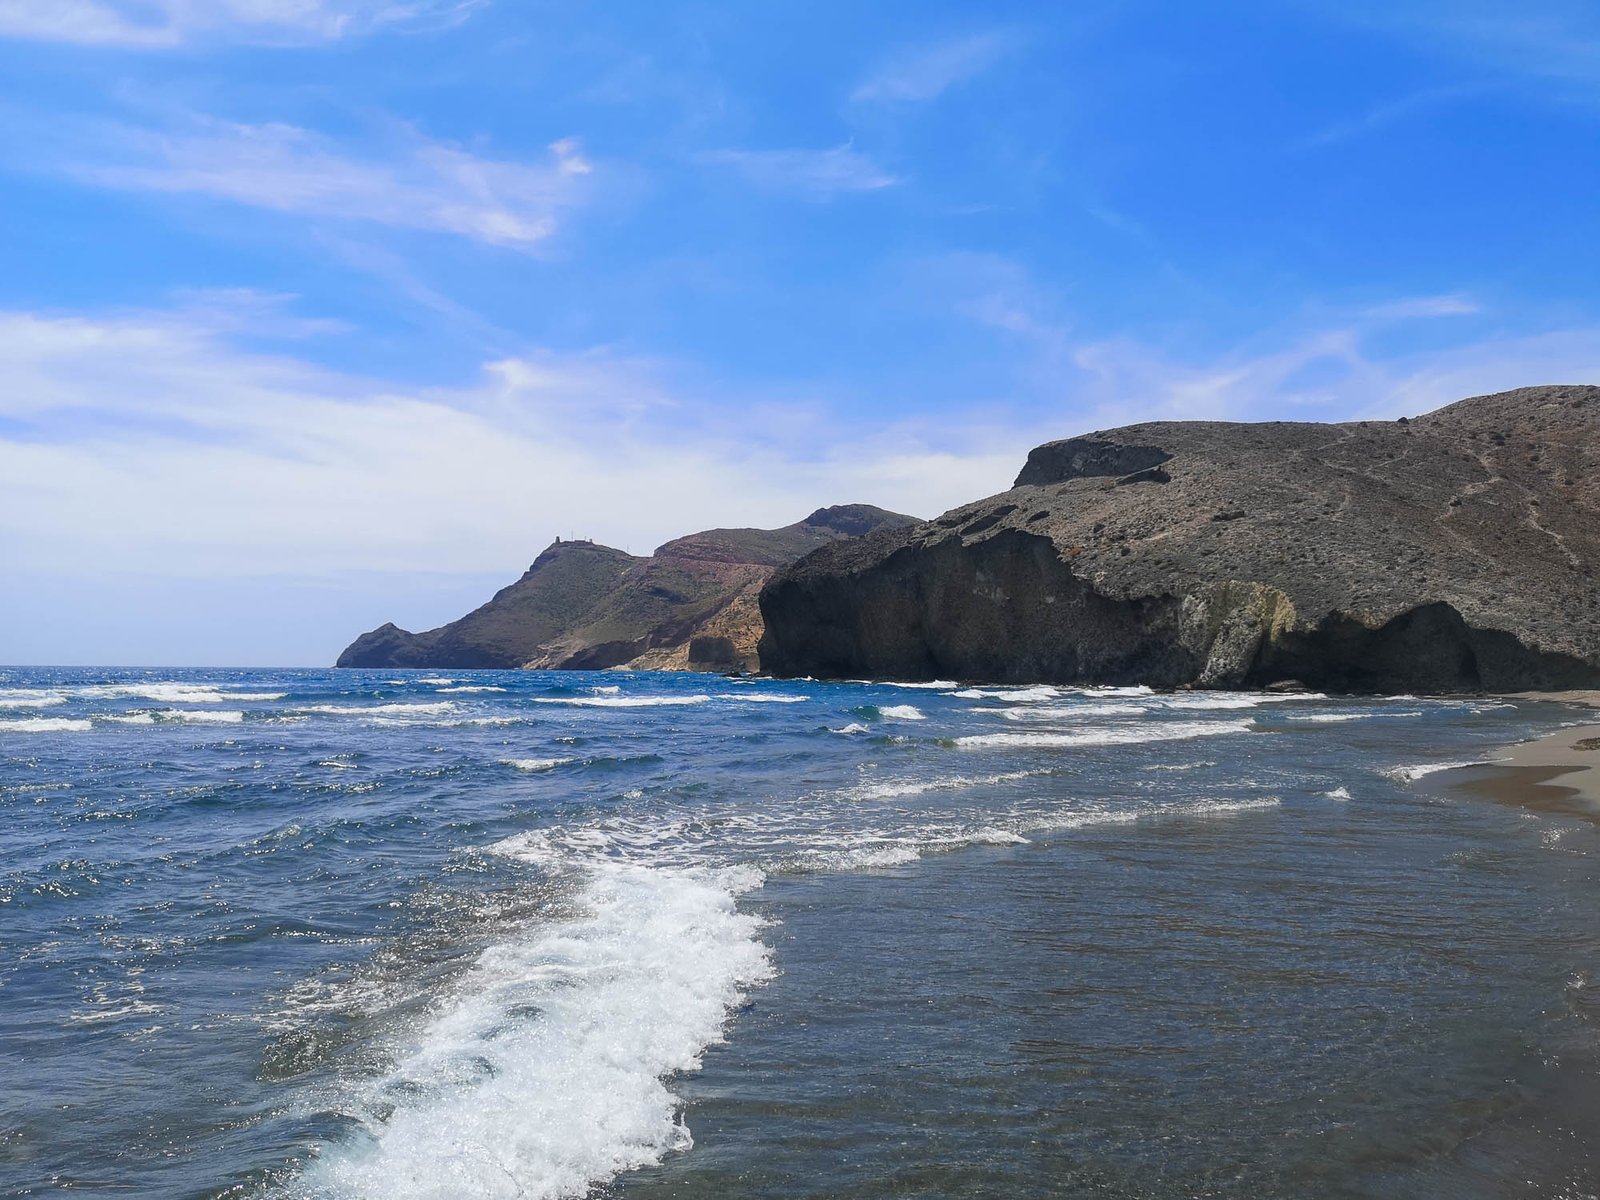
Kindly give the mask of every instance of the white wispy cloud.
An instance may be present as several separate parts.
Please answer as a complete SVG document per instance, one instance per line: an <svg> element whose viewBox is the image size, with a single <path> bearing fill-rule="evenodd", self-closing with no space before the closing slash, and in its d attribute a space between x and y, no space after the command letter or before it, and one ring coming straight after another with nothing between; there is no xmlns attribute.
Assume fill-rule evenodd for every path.
<svg viewBox="0 0 1600 1200"><path fill-rule="evenodd" d="M1335 122L1296 142L1292 148L1303 150L1314 149L1355 140L1412 118L1418 115L1485 92L1483 87L1452 86L1420 90L1368 109L1352 117Z"/></svg>
<svg viewBox="0 0 1600 1200"><path fill-rule="evenodd" d="M767 190L787 193L811 199L826 199L843 193L876 191L896 185L900 180L849 144L825 149L778 149L764 150L730 149L710 152L701 156L701 161L734 169L753 184Z"/></svg>
<svg viewBox="0 0 1600 1200"><path fill-rule="evenodd" d="M239 343L232 314L249 300L229 294L221 319L188 305L180 309L112 314L0 313L0 535L10 571L145 570L176 577L426 570L451 573L517 570L555 534L575 532L641 551L689 531L723 524L787 524L822 504L860 500L927 515L1005 486L1026 448L1004 431L865 429L837 421L777 437L743 417L755 407L743 396L708 405L703 386L675 384L669 365L607 353L532 353L495 362L457 386L424 389L328 370L292 354L266 353Z"/></svg>
<svg viewBox="0 0 1600 1200"><path fill-rule="evenodd" d="M560 214L584 200L594 170L574 139L552 142L543 161L531 163L490 159L406 129L388 141L381 153L354 151L317 132L286 124L246 124L193 115L176 125L156 128L111 123L60 127L61 138L41 145L30 166L56 171L99 186L130 191L198 195L283 213L447 233L490 244L527 250L554 233Z"/></svg>
<svg viewBox="0 0 1600 1200"><path fill-rule="evenodd" d="M1587 94L1600 82L1600 9L1587 0L1528 0L1512 5L1499 0L1338 0L1338 4L1320 2L1316 5L1331 19L1398 36L1425 52L1451 57L1519 77L1563 88L1579 87Z"/></svg>
<svg viewBox="0 0 1600 1200"><path fill-rule="evenodd" d="M0 0L0 37L133 49L164 49L203 39L240 42L283 43L335 40L388 27L433 27L456 23L487 4L488 0L205 0Z"/></svg>
<svg viewBox="0 0 1600 1200"><path fill-rule="evenodd" d="M1017 38L1010 31L991 31L906 48L894 54L855 89L851 98L858 102L888 102L911 103L931 101L953 86L985 73L1016 47Z"/></svg>

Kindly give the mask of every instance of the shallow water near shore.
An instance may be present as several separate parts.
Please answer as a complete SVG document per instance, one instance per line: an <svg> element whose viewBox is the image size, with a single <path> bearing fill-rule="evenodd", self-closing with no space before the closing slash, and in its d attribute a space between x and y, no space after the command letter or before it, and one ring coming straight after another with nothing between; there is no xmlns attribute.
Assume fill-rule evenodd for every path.
<svg viewBox="0 0 1600 1200"><path fill-rule="evenodd" d="M0 1194L176 1197L1274 1197L1579 1197L1595 1194L1600 1115L1592 983L1600 974L1600 830L1594 822L1445 791L1445 768L1583 718L1576 708L1541 702L779 682L683 675L483 672L10 670L0 686Z"/></svg>

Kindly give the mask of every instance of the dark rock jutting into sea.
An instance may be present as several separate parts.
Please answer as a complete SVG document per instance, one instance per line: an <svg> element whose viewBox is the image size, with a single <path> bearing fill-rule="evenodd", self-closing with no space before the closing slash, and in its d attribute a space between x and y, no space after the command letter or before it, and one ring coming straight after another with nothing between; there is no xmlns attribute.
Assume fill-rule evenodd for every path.
<svg viewBox="0 0 1600 1200"><path fill-rule="evenodd" d="M930 522L824 546L776 575L762 592L762 669L785 676L1256 687L1293 679L1319 689L1358 692L1442 692L1593 687L1600 675L1600 387L1554 385L1465 400L1417 419L1336 424L1177 422L1143 424L1050 443L1032 451L1012 490L953 510Z"/></svg>

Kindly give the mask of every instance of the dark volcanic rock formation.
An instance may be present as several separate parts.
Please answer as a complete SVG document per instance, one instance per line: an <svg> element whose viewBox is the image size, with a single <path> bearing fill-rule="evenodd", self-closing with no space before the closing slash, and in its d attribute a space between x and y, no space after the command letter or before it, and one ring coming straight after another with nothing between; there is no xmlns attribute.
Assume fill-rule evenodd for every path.
<svg viewBox="0 0 1600 1200"><path fill-rule="evenodd" d="M514 668L524 666L596 670L625 664L658 669L682 669L692 665L715 669L754 669L761 630L757 596L772 571L825 544L879 528L914 525L916 519L863 504L823 508L800 522L776 530L716 529L669 541L647 559L588 541L557 542L539 555L524 576L467 616L434 630L414 635L389 623L358 638L338 658L339 667Z"/></svg>
<svg viewBox="0 0 1600 1200"><path fill-rule="evenodd" d="M1600 387L1543 387L1466 400L1415 420L1329 424L1150 423L1052 443L1033 450L1013 489L924 523L822 548L775 576L761 595L763 668L782 675L1260 687L1286 678L1337 691L1466 691L1591 687L1600 684Z"/></svg>

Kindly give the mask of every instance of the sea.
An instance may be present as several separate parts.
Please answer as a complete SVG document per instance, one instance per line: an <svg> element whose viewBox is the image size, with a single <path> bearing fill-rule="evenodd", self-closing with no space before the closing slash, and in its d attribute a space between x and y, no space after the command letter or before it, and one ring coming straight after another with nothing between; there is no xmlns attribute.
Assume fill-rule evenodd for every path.
<svg viewBox="0 0 1600 1200"><path fill-rule="evenodd" d="M318 1200L827 1197L1400 1198L1592 1197L1600 1135L1600 829L1582 811L1527 807L1451 789L1455 768L1584 718L1557 702L743 679L687 673L0 669L0 1195Z"/></svg>

